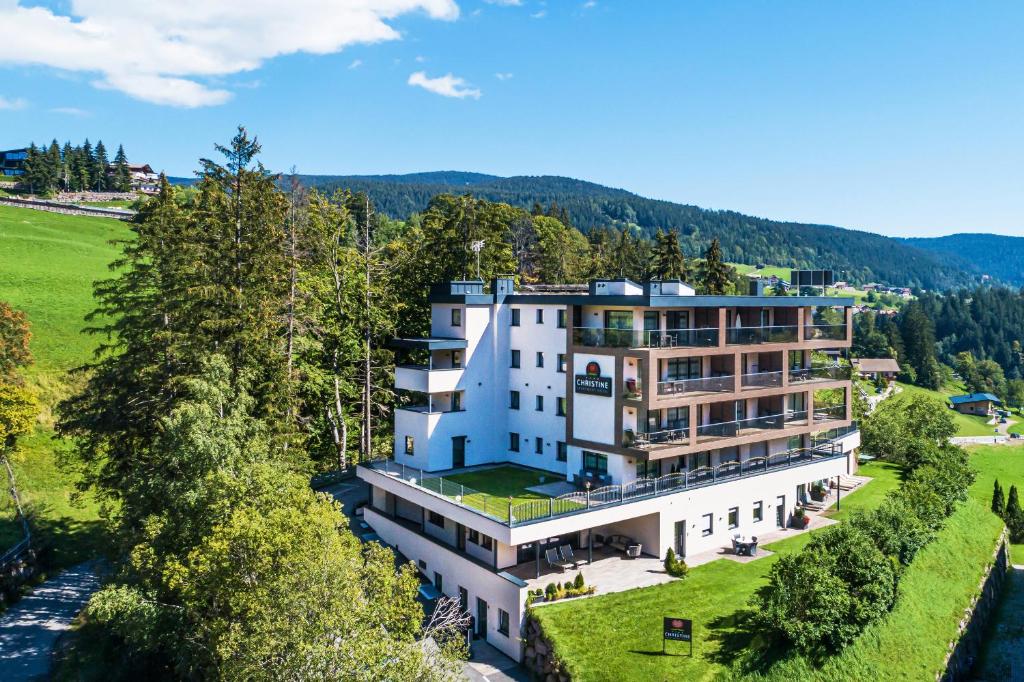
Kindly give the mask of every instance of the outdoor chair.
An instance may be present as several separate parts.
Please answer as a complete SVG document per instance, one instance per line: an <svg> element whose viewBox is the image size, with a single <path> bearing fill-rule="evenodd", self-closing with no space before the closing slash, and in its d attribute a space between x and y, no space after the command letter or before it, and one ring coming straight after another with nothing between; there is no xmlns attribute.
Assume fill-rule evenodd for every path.
<svg viewBox="0 0 1024 682"><path fill-rule="evenodd" d="M561 572L573 564L571 564L561 559L556 549L546 549L545 554L546 561L550 567L558 568Z"/></svg>
<svg viewBox="0 0 1024 682"><path fill-rule="evenodd" d="M568 544L559 547L559 552L563 561L572 565L574 569L578 568L579 562L575 559L572 547Z"/></svg>
<svg viewBox="0 0 1024 682"><path fill-rule="evenodd" d="M641 554L642 546L641 544L634 544L628 546L626 552L628 558L633 559L639 558Z"/></svg>

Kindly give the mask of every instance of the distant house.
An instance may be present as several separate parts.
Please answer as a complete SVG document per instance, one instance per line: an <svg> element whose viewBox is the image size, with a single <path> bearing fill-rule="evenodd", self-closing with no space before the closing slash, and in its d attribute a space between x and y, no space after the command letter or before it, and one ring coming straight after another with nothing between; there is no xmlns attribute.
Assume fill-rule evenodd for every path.
<svg viewBox="0 0 1024 682"><path fill-rule="evenodd" d="M1001 406L1002 404L999 398L990 393L973 393L973 394L953 396L949 399L954 409L961 413L966 414L987 416L993 414L995 406Z"/></svg>
<svg viewBox="0 0 1024 682"><path fill-rule="evenodd" d="M159 176L154 171L149 164L129 164L132 190L147 193L156 193L159 189Z"/></svg>
<svg viewBox="0 0 1024 682"><path fill-rule="evenodd" d="M24 165L28 155L28 148L21 148L12 150L0 151L0 175L11 176L19 176L24 174Z"/></svg>
<svg viewBox="0 0 1024 682"><path fill-rule="evenodd" d="M851 361L855 370L862 379L876 380L879 376L888 381L892 381L901 371L899 364L895 359L887 358L862 358Z"/></svg>

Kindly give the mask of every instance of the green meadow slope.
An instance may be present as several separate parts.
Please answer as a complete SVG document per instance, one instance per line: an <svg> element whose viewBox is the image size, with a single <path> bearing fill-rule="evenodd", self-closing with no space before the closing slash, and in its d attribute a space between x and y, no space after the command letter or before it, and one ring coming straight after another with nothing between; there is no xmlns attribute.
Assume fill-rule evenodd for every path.
<svg viewBox="0 0 1024 682"><path fill-rule="evenodd" d="M89 358L99 340L83 333L85 315L93 309L92 282L109 276L108 265L119 253L111 241L131 236L126 224L112 219L57 214L27 209L0 206L0 299L27 313L32 329L31 347L36 364L28 370L28 380L45 406L35 433L22 440L19 450L12 459L23 502L33 518L35 528L53 550L51 568L67 566L95 554L102 536L97 505L87 497L78 500L74 494L75 476L58 465L60 448L67 447L52 435L52 406L70 390L69 370ZM0 504L0 552L20 536L12 522L10 504Z"/></svg>

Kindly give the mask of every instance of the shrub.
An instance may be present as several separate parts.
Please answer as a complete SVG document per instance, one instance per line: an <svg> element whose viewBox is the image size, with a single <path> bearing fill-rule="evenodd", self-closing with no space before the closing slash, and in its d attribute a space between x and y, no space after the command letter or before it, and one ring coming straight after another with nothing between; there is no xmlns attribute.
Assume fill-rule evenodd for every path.
<svg viewBox="0 0 1024 682"><path fill-rule="evenodd" d="M909 565L913 560L916 553L934 538L934 533L915 513L902 498L901 493L897 491L888 497L875 511L855 517L851 522L859 527L873 540L875 545L882 553L895 559L903 566Z"/></svg>
<svg viewBox="0 0 1024 682"><path fill-rule="evenodd" d="M557 592L557 586L553 583L549 583L546 587L544 592L546 599L550 600L554 600L555 596Z"/></svg>
<svg viewBox="0 0 1024 682"><path fill-rule="evenodd" d="M840 524L816 534L799 554L781 558L771 569L768 583L751 600L758 613L755 617L760 624L806 653L817 654L840 648L852 642L867 625L880 618L895 605L897 572L893 562L880 551L866 532L854 524Z"/></svg>
<svg viewBox="0 0 1024 682"><path fill-rule="evenodd" d="M674 577L681 578L686 576L688 572L688 568L684 560L678 558L671 547L667 550L664 562L665 569L667 574Z"/></svg>
<svg viewBox="0 0 1024 682"><path fill-rule="evenodd" d="M914 479L904 483L900 489L900 496L904 504L932 531L937 531L941 529L945 520L945 507L941 498L929 485L926 480Z"/></svg>
<svg viewBox="0 0 1024 682"><path fill-rule="evenodd" d="M581 572L579 572L573 582L573 587L578 590L583 588L585 586L585 582Z"/></svg>

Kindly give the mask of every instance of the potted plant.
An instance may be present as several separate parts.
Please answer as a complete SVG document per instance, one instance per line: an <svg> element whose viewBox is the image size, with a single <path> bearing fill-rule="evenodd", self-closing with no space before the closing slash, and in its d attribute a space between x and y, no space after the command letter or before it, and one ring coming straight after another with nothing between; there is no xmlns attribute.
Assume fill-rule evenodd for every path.
<svg viewBox="0 0 1024 682"><path fill-rule="evenodd" d="M813 484L811 490L811 498L815 501L823 501L825 496L825 487L820 481Z"/></svg>
<svg viewBox="0 0 1024 682"><path fill-rule="evenodd" d="M792 520L791 522L793 526L798 529L806 529L810 522L810 517L808 516L803 508L799 507L794 510L792 516Z"/></svg>

